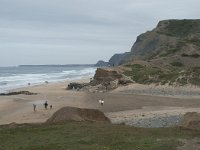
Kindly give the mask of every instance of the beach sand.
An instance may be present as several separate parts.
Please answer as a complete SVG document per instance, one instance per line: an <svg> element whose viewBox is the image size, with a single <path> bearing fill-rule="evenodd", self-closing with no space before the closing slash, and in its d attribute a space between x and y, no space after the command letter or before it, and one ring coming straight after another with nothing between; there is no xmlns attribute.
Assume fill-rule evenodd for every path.
<svg viewBox="0 0 200 150"><path fill-rule="evenodd" d="M32 92L39 93L38 95L22 95L4 96L0 96L0 124L8 124L13 122L20 123L35 123L44 122L56 111L61 108L65 106L70 106L84 108L89 108L98 109L102 111L110 118L113 123L124 123L130 125L149 127L153 127L157 124L170 127L171 123L163 125L162 118L171 119L174 125L179 119L180 121L182 115L187 112L200 112L200 98L199 93L200 93L198 88L185 88L183 93L181 93L179 88L175 89L178 93L173 93L174 95L167 94L170 90L165 87L166 89L162 92L164 87L152 87L135 84L128 86L119 88L113 91L105 93L94 93L84 92L72 90L66 90L66 86L68 85L69 81L65 81L67 82L52 83L23 88L14 90L14 91L18 91L25 90ZM43 103L47 100L48 104L53 106L53 108L45 110ZM103 98L105 102L102 107L98 102L98 100ZM89 82L89 78L77 81L80 82ZM33 104L37 105L35 113L33 110ZM172 116L174 118L168 118Z"/></svg>

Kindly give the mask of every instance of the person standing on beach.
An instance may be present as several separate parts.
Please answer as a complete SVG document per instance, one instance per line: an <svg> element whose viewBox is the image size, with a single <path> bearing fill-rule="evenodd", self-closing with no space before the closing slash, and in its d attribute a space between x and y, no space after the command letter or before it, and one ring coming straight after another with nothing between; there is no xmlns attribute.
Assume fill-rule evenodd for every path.
<svg viewBox="0 0 200 150"><path fill-rule="evenodd" d="M33 109L35 113L36 111L36 104L33 104Z"/></svg>
<svg viewBox="0 0 200 150"><path fill-rule="evenodd" d="M99 102L101 105L102 107L104 103L104 102L103 98L99 100Z"/></svg>
<svg viewBox="0 0 200 150"><path fill-rule="evenodd" d="M47 109L48 105L47 100L44 104L45 109Z"/></svg>

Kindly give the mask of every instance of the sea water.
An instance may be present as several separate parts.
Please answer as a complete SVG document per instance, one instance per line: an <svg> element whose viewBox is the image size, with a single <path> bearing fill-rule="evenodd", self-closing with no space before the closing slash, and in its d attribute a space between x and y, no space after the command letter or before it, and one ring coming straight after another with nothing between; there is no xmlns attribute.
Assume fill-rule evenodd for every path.
<svg viewBox="0 0 200 150"><path fill-rule="evenodd" d="M68 81L73 80L91 77L94 75L96 68L91 65L39 65L37 66L27 66L7 67L0 67L0 93L7 92L10 90L22 87L26 87L30 82L30 85L37 85L45 83L46 80L50 83L56 82L60 82L68 80Z"/></svg>

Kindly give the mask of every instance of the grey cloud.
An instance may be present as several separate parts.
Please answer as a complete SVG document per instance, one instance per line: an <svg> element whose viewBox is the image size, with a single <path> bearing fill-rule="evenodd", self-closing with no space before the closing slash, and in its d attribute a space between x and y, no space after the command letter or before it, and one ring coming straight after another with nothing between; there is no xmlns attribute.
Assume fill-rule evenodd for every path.
<svg viewBox="0 0 200 150"><path fill-rule="evenodd" d="M199 18L200 10L198 7L200 4L199 0L168 0L170 1L162 0L94 0L41 0L37 1L29 0L0 0L0 54L0 65L36 64L41 63L50 64L54 63L58 64L77 63L94 63L100 59L108 60L112 54L120 52L129 51L137 36L142 33L155 27L159 20L177 18L177 19L192 18ZM8 60L12 57L12 61ZM87 55L90 55L89 60Z"/></svg>

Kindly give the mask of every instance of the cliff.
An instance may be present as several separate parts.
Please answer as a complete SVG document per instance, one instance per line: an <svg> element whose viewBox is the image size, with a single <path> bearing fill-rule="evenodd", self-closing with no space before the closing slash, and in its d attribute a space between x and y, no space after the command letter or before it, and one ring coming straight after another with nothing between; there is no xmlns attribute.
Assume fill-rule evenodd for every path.
<svg viewBox="0 0 200 150"><path fill-rule="evenodd" d="M109 63L102 60L100 60L93 66L98 67L102 67L109 66Z"/></svg>
<svg viewBox="0 0 200 150"><path fill-rule="evenodd" d="M117 66L122 64L126 62L126 60L128 60L130 56L130 52L124 52L126 53L115 54L110 58L109 63L110 66Z"/></svg>
<svg viewBox="0 0 200 150"><path fill-rule="evenodd" d="M123 62L124 69L124 73L129 76L135 81L139 83L146 84L151 84L149 83L180 85L191 84L200 86L200 29L200 19L192 20L168 20L160 21L155 29L142 34L138 36L136 41L132 47L130 53L125 57L117 59L111 63L114 63L118 61Z"/></svg>
<svg viewBox="0 0 200 150"><path fill-rule="evenodd" d="M152 30L138 36L136 41L132 47L131 50L131 56L136 58L138 57L147 58L152 57L151 59L156 57L172 56L175 54L196 52L196 50L200 50L200 19L196 20L170 20L160 21L155 29Z"/></svg>

